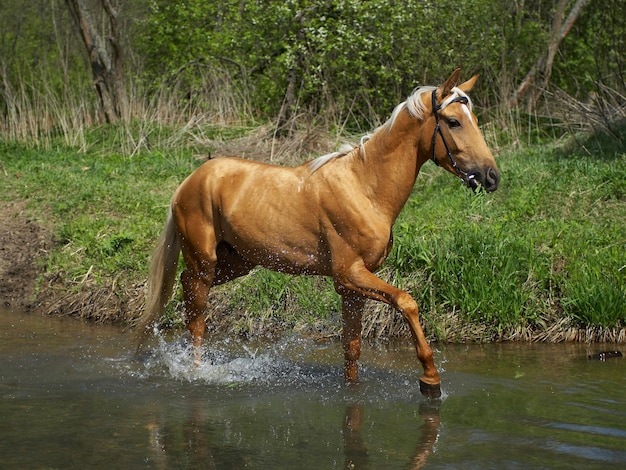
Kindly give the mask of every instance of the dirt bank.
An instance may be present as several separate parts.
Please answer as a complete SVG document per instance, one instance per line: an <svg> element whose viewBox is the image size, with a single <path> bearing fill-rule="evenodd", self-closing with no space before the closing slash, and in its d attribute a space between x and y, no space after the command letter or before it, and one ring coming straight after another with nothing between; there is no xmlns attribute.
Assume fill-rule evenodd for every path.
<svg viewBox="0 0 626 470"><path fill-rule="evenodd" d="M67 285L59 276L45 273L45 260L54 242L49 230L30 219L26 213L24 202L10 202L0 201L0 305L5 307L37 311L43 314L73 316L98 322L131 322L138 315L143 297L142 285L123 288L115 285L115 279L108 285L98 285L88 280L77 285Z"/></svg>
<svg viewBox="0 0 626 470"><path fill-rule="evenodd" d="M28 219L24 210L25 204L21 202L8 202L0 201L0 305L13 308L33 308L35 304L35 293L36 281L42 271L41 262L47 254L47 249L50 244L50 236L40 225Z"/></svg>

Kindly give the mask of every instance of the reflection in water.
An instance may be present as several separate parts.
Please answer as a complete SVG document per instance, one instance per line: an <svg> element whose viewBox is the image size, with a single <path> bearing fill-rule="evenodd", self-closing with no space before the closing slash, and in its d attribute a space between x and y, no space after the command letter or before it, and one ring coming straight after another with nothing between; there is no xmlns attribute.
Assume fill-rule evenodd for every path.
<svg viewBox="0 0 626 470"><path fill-rule="evenodd" d="M298 397L306 387L305 393L316 392L315 388L325 387L324 380L336 380L337 374L324 368L297 366L288 360L276 356L276 349L260 354L254 349L244 345L244 357L234 354L221 344L206 352L199 368L189 361L189 351L184 343L168 343L161 337L153 357L144 357L146 370L153 374L157 365L166 365L167 373L178 378L198 380L223 386L234 381L235 389L239 388L239 381L269 385L268 393L287 393L288 387L295 387L293 403L283 403L280 412L297 416L297 407L306 406ZM183 453L185 466L201 465L205 468L220 468L226 461L231 468L257 464L264 459L256 455L249 457L243 452L227 454L224 434L239 434L241 439L250 424L241 419L228 418L224 421L217 417L209 415L203 401L186 397L185 420L177 424L168 419L152 422L145 427L150 430L149 441L157 468L170 468L181 463ZM335 400L333 389L343 395L343 400L353 401L350 396L364 395L365 401L347 405L340 426L343 446L344 469L362 469L375 468L366 441L374 439L362 435L363 427L375 428L388 425L383 418L368 417L366 411L368 401L415 399L401 390L410 388L404 380L402 384L387 383L392 388L401 389L395 398L388 392L373 391L371 387L347 387L338 383L323 400ZM422 468L433 451L439 435L440 399L421 403L418 408L419 425L406 433L408 440L416 439L411 444L413 451L408 453L403 467L414 469ZM288 438L301 432L297 424L293 423L281 432L274 430L274 442L281 434ZM250 414L257 417L267 411L254 403L244 409L238 409L241 415ZM408 414L404 413L404 427L413 422L410 414L417 407L407 404ZM302 438L290 447L306 449L311 438ZM288 450L271 441L273 452L289 454L292 449ZM289 457L285 457L281 465L293 465L297 462L287 463ZM257 435L258 445L265 438ZM268 427L276 426L270 418ZM385 449L393 455L395 449ZM325 426L325 434L332 432ZM217 435L217 443L210 438ZM335 357L334 351L329 351L329 355ZM268 403L269 408L274 408L274 404ZM270 466L266 460L263 467ZM304 421L307 410L303 410ZM299 424L306 427L307 422ZM270 415L277 414L275 409ZM217 466L216 459L222 464Z"/></svg>
<svg viewBox="0 0 626 470"><path fill-rule="evenodd" d="M351 405L346 408L343 424L344 450L345 460L344 468L358 470L370 468L367 448L361 436L361 429L363 422L363 405ZM439 410L441 400L434 400L430 402L422 403L419 407L419 415L424 421L420 432L416 433L418 437L415 453L408 466L409 470L418 470L426 465L428 457L434 452L439 434L440 415Z"/></svg>
<svg viewBox="0 0 626 470"><path fill-rule="evenodd" d="M426 463L428 458L435 450L439 435L440 416L439 409L439 401L434 401L420 405L419 414L424 420L424 424L422 425L421 436L417 446L415 456L410 467L412 469L418 469L423 467Z"/></svg>
<svg viewBox="0 0 626 470"><path fill-rule="evenodd" d="M217 468L213 457L207 424L206 410L202 408L198 401L193 401L185 418L179 429L173 429L169 422L151 422L145 426L149 432L148 443L151 450L151 463L158 469L167 469L175 467L213 469Z"/></svg>
<svg viewBox="0 0 626 470"><path fill-rule="evenodd" d="M361 430L363 415L363 407L359 405L351 405L346 408L345 417L343 424L343 438L345 461L344 469L364 469L368 468L368 451L363 441L361 434Z"/></svg>
<svg viewBox="0 0 626 470"><path fill-rule="evenodd" d="M173 429L172 424L167 421L163 423L154 422L145 426L149 431L149 443L155 468L165 469L184 464L185 467L213 469L218 468L213 453L221 450L209 438L213 434L210 421L207 416L207 410L196 401L188 410L186 418L178 429ZM369 451L361 432L364 422L364 405L354 404L346 407L342 423L344 470L364 470L375 467L370 461ZM434 451L439 435L440 413L439 415L440 400L435 400L419 405L419 415L423 423L416 433L415 453L403 467L415 470L423 468ZM229 465L235 467L250 464L243 455L230 456ZM184 454L184 463L180 458Z"/></svg>

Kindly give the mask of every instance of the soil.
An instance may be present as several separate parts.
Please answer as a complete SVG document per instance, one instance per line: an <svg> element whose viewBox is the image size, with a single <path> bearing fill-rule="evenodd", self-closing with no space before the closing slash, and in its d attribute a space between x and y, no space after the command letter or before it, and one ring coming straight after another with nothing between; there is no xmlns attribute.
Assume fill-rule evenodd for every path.
<svg viewBox="0 0 626 470"><path fill-rule="evenodd" d="M25 204L21 202L8 202L0 201L0 304L4 307L27 309L34 308L36 282L42 270L40 262L45 256L50 242L50 238L46 231L38 224L28 219L24 210Z"/></svg>

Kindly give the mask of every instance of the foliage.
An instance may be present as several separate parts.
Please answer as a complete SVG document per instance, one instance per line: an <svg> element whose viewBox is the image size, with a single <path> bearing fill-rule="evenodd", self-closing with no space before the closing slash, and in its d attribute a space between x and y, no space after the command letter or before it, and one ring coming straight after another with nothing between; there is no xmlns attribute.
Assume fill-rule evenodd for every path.
<svg viewBox="0 0 626 470"><path fill-rule="evenodd" d="M561 60L557 62L554 73L558 86L563 88L567 93L581 100L588 100L598 93L603 93L602 85L622 94L626 93L626 81L624 75L625 58L622 53L626 48L626 3L618 0L608 0L603 3L603 8L590 8L584 11L578 21L578 27L573 29L567 41L563 44ZM595 52L590 55L589 51Z"/></svg>
<svg viewBox="0 0 626 470"><path fill-rule="evenodd" d="M272 115L276 114L283 100L290 72L297 76L298 104L300 109L318 112L329 107L338 112L340 122L352 115L365 120L369 126L377 123L378 116L386 114L417 85L437 83L459 65L469 73L482 73L488 85L477 91L478 101L498 104L534 61L542 46L538 40L547 29L549 13L543 2L523 10L516 10L511 4L487 0L424 2L414 0L391 2L381 0L328 2L324 0L253 2L224 1L218 6L202 0L189 0L174 4L163 0L156 2L145 27L142 49L148 58L147 71L154 77L162 76L163 69L178 73L186 73L190 81L197 67L224 67L236 63L236 76L250 89L254 107Z"/></svg>
<svg viewBox="0 0 626 470"><path fill-rule="evenodd" d="M521 3L484 0L426 2L422 1L342 0L233 1L211 2L204 0L118 2L132 119L167 124L205 120L230 123L240 120L275 119L287 103L292 116L321 120L324 124L362 133L371 129L418 85L439 83L460 65L467 75L480 72L482 78L472 96L482 113L492 118L508 142L519 140L515 127L527 127L527 118L507 109L508 97L545 49L554 13L555 0L527 0ZM35 0L25 5L13 0L0 4L0 20L6 26L0 34L0 134L7 138L49 146L53 132L63 133L69 145L82 145L88 140L79 130L102 121L87 61L66 8L62 1ZM623 1L608 0L609 7L592 1L562 45L552 78L553 89L563 90L582 103L592 102L599 106L609 98L619 108L624 91L622 44L624 36ZM89 1L97 25L102 10Z"/></svg>

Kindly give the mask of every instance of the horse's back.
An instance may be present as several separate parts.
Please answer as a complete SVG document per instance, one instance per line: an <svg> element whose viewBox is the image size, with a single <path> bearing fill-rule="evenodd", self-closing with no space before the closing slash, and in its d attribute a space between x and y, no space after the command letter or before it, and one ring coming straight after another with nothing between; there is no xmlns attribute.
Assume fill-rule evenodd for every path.
<svg viewBox="0 0 626 470"><path fill-rule="evenodd" d="M300 167L292 168L282 167L235 157L223 157L209 160L196 169L179 187L174 196L174 203L183 203L187 206L193 207L206 204L209 200L212 204L219 203L225 206L232 205L243 197L250 198L256 198L278 187L287 188L296 186L299 177Z"/></svg>

